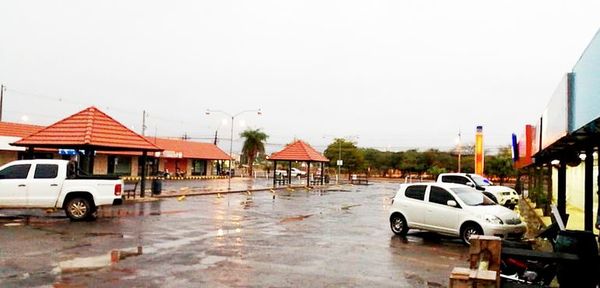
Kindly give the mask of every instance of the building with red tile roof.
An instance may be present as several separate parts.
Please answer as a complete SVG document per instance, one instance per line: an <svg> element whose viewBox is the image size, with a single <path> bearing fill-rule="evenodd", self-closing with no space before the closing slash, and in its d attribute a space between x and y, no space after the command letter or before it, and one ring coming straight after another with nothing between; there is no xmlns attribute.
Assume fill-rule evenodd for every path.
<svg viewBox="0 0 600 288"><path fill-rule="evenodd" d="M46 127L44 126L27 124L8 122L0 122L0 136L9 136L22 138L28 136Z"/></svg>
<svg viewBox="0 0 600 288"><path fill-rule="evenodd" d="M310 173L311 163L320 163L320 171L325 171L324 164L330 160L324 156L308 144L300 140L298 140L290 144L280 151L272 154L269 158L269 160L274 162L273 177L273 186L279 183L283 184L287 184L291 183L291 177L292 161L299 161L307 163L307 186L311 186L311 171ZM287 180L277 176L277 162L283 162L288 162L287 173ZM320 183L322 185L324 182L324 173L320 173L320 179L312 179L312 184Z"/></svg>
<svg viewBox="0 0 600 288"><path fill-rule="evenodd" d="M329 162L329 159L324 156L308 144L300 140L297 140L280 151L272 154L269 160L276 161L295 161L318 162Z"/></svg>
<svg viewBox="0 0 600 288"><path fill-rule="evenodd" d="M176 139L154 138L147 138L153 143L165 151L160 152L158 170L167 172L173 175L193 176L219 174L222 166L221 160L229 160L230 156L217 146L211 143L206 143Z"/></svg>
<svg viewBox="0 0 600 288"><path fill-rule="evenodd" d="M15 146L28 147L53 148L76 149L106 150L127 151L162 151L157 146L151 143L145 138L131 130L98 109L92 106L70 116L38 131L14 143Z"/></svg>
<svg viewBox="0 0 600 288"><path fill-rule="evenodd" d="M219 174L221 165L220 160L229 160L229 155L212 143L206 143L176 139L171 139L151 137L144 137L145 141L165 151L149 153L150 174L160 171L169 171L172 175L176 175L178 170L182 176L198 176ZM111 151L101 150L96 152L94 168L94 174L117 174L127 176L137 176L140 165L141 151ZM6 122L0 122L0 165L19 159L24 157L25 148L8 145L42 130L47 130L45 126ZM36 158L52 158L59 159L70 157L59 155L57 149L47 149L36 149ZM72 127L66 130L74 133Z"/></svg>
<svg viewBox="0 0 600 288"><path fill-rule="evenodd" d="M17 141L24 137L28 136L44 128L45 126L34 125L17 123L7 122L0 122L0 165L19 159L21 154L25 151L25 147L18 147L12 146L9 144Z"/></svg>

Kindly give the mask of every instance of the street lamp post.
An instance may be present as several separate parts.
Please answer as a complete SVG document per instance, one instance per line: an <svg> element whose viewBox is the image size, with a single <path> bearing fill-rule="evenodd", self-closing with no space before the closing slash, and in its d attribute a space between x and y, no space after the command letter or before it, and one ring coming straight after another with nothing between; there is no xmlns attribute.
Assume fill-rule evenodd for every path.
<svg viewBox="0 0 600 288"><path fill-rule="evenodd" d="M233 133L233 129L235 117L236 117L244 113L253 112L257 112L258 115L262 115L261 109L259 108L260 109L249 110L245 110L233 115L224 111L207 109L205 113L206 115L210 115L212 113L220 113L225 115L231 118L230 142L229 153L230 158L229 161L228 185L228 191L231 190L232 167L232 153Z"/></svg>
<svg viewBox="0 0 600 288"><path fill-rule="evenodd" d="M338 167L338 174L336 178L336 185L339 185L339 179L341 176L341 167L340 163L341 159L341 144L342 140L340 139L338 139L338 146L339 150L338 159L338 163L336 163Z"/></svg>
<svg viewBox="0 0 600 288"><path fill-rule="evenodd" d="M459 129L458 136L458 137L456 141L457 142L458 162L458 173L462 172L461 171L461 154L462 150L461 143L461 133Z"/></svg>

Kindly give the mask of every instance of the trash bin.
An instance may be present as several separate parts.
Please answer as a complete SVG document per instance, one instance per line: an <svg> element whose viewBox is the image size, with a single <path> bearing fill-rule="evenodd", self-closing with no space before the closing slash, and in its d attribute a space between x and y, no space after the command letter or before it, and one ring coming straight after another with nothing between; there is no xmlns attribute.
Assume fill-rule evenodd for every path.
<svg viewBox="0 0 600 288"><path fill-rule="evenodd" d="M151 193L154 195L160 195L162 191L162 179L156 178L152 180L151 189Z"/></svg>

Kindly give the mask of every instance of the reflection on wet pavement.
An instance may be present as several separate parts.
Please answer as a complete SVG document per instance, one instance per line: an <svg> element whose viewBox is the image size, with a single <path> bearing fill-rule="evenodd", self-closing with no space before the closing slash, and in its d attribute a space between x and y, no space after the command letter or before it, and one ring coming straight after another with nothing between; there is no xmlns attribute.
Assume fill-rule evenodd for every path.
<svg viewBox="0 0 600 288"><path fill-rule="evenodd" d="M142 255L142 246L137 246L139 247L129 249L115 250L110 251L109 254L89 257L81 257L59 262L57 266L53 271L55 273L70 273L87 271L98 270L115 264L122 260L130 257Z"/></svg>
<svg viewBox="0 0 600 288"><path fill-rule="evenodd" d="M303 215L292 217L288 217L280 221L280 223L285 223L290 222L301 221L309 217L314 216L311 214L307 215Z"/></svg>
<svg viewBox="0 0 600 288"><path fill-rule="evenodd" d="M465 265L467 249L459 241L416 231L403 238L394 235L389 229L387 209L398 185L393 183L382 183L363 187L351 186L336 187L332 190L304 189L191 197L181 201L174 199L114 207L100 210L98 221L74 223L59 214L31 214L27 223L21 211L4 213L0 217L1 224L17 223L21 226L0 226L0 282L2 287L40 286L75 287L79 285L101 287L248 287L295 287L299 286L318 287L356 286L363 287L439 287L439 283L445 283L453 266Z"/></svg>

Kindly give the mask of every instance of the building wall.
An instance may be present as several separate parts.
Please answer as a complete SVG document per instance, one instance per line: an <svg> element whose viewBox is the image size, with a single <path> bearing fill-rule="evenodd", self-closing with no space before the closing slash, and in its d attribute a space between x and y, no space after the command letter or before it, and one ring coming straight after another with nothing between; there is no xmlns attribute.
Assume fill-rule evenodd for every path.
<svg viewBox="0 0 600 288"><path fill-rule="evenodd" d="M192 174L192 164L193 160L191 159L185 159L185 160L187 163L187 165L185 169L186 173L186 174L184 175L189 176Z"/></svg>
<svg viewBox="0 0 600 288"><path fill-rule="evenodd" d="M6 164L10 162L18 159L18 152L16 151L0 151L0 166Z"/></svg>
<svg viewBox="0 0 600 288"><path fill-rule="evenodd" d="M108 156L103 154L97 154L94 158L94 167L93 174L102 175L106 175L108 171Z"/></svg>
<svg viewBox="0 0 600 288"><path fill-rule="evenodd" d="M584 211L585 177L585 164L583 160L577 167L571 167L567 166L566 179L566 201L568 206L581 211ZM594 216L598 208L598 198L596 192L598 189L598 173L597 158L595 158L593 172L593 183L594 195L593 199L594 203L593 206ZM553 167L552 180L553 204L557 204L558 178L558 169ZM567 222L569 223L583 223L583 218L579 221ZM578 229L583 229L583 227L569 227L569 224L567 228Z"/></svg>
<svg viewBox="0 0 600 288"><path fill-rule="evenodd" d="M212 160L208 160L210 161L207 161L207 168L206 175L209 176L213 175L214 163L216 162Z"/></svg>
<svg viewBox="0 0 600 288"><path fill-rule="evenodd" d="M132 156L131 159L131 176L136 176L138 175L138 171L139 157L137 156Z"/></svg>
<svg viewBox="0 0 600 288"><path fill-rule="evenodd" d="M161 171L163 171L164 173L165 169L165 159L161 158L159 158L159 166L158 170Z"/></svg>

